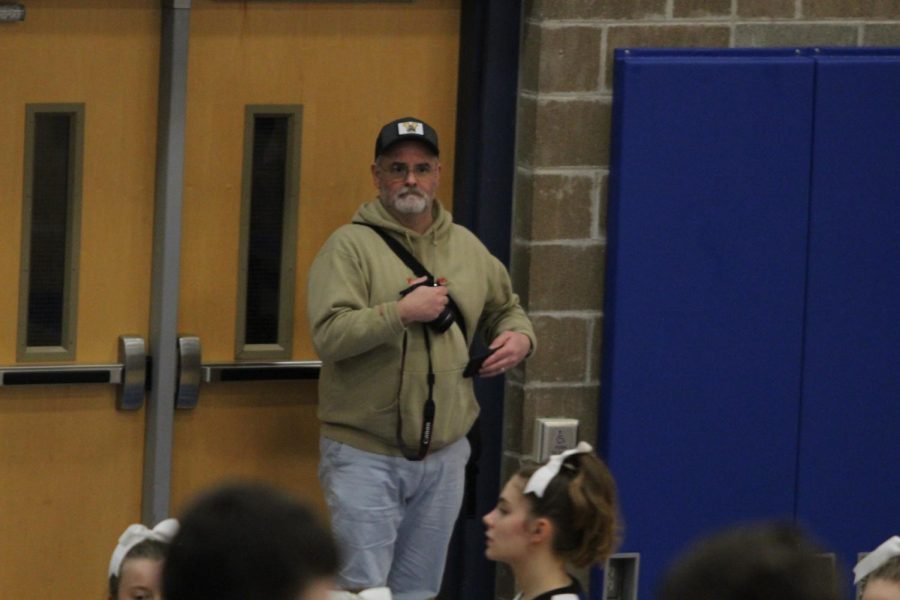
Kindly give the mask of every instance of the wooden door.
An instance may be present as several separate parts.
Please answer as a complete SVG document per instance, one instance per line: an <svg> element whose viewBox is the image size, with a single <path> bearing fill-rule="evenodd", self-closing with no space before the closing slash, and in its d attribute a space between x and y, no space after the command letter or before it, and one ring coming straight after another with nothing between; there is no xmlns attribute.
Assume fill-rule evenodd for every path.
<svg viewBox="0 0 900 600"><path fill-rule="evenodd" d="M0 26L0 54L10 59L0 85L0 306L0 366L113 364L118 361L118 336L131 333L146 338L149 309L159 37L158 0L114 2L29 0L26 21ZM104 598L106 567L118 537L127 524L139 521L144 437L144 411L116 411L116 386L105 384L12 386L7 376L0 393L0 598ZM33 165L35 124L44 115L71 116L71 194L74 210L68 259L76 274L70 280L65 316L69 339L59 348L23 344L22 312L23 261L34 259L30 270L32 290L42 272L40 248L46 223L41 217L29 225L29 207L41 193L26 175L42 177L42 162Z"/></svg>
<svg viewBox="0 0 900 600"><path fill-rule="evenodd" d="M296 190L287 192L287 203L296 209L295 239L287 259L295 262L291 338L279 360L315 360L306 317L306 273L318 249L333 229L348 221L359 204L375 196L369 171L376 134L383 123L410 114L429 121L440 132L444 170L442 198L451 199L459 22L459 2L442 0L407 3L235 3L207 0L193 3L190 28L180 319L180 332L200 338L204 363L254 360L252 353L243 353L236 330L242 314L241 263L242 208L248 185L248 120L255 114L289 114L294 128L287 169L294 168ZM196 409L176 412L172 475L173 505L177 508L200 489L227 478L250 477L272 481L323 507L317 479L318 441L315 381L203 384Z"/></svg>
<svg viewBox="0 0 900 600"><path fill-rule="evenodd" d="M452 192L459 16L458 2L433 0L410 3L255 3L197 0L191 6L182 239L165 241L181 247L179 331L201 339L204 364L255 361L240 343L241 261L248 114L291 114L294 185L286 200L296 212L291 231L293 273L289 344L276 355L281 360L315 360L305 314L305 274L318 248L334 228L348 221L357 206L375 195L368 171L375 135L382 123L410 114L427 120L440 131L444 169L442 197L448 207ZM31 0L25 21L1 26L0 49L10 59L0 90L0 294L0 369L53 365L75 366L118 363L119 335L140 336L149 346L153 260L161 10L159 0ZM116 386L107 384L15 386L3 383L0 394L0 596L102 598L105 594L107 561L123 528L141 520L146 410L116 410ZM196 409L176 412L170 478L172 515L195 493L217 482L238 477L262 479L284 486L322 507L316 474L318 429L314 380L202 384ZM69 339L63 352L30 352L20 332L28 278L34 274L29 236L34 237L29 214L33 183L34 144L28 116L44 111L72 116L75 211L69 214L72 248L66 254L70 298L64 304Z"/></svg>

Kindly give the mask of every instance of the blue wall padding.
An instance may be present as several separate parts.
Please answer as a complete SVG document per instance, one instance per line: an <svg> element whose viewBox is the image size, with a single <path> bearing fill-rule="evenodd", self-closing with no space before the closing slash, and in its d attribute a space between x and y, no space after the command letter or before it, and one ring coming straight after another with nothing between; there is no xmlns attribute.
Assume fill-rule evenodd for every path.
<svg viewBox="0 0 900 600"><path fill-rule="evenodd" d="M625 522L624 552L640 552L640 597L650 599L661 573L672 556L694 537L741 519L793 515L800 385L814 79L814 60L790 52L769 52L726 56L617 56L615 76L613 168L611 173L600 446L619 484Z"/></svg>
<svg viewBox="0 0 900 600"><path fill-rule="evenodd" d="M652 598L664 570L690 540L738 522L775 518L795 519L839 555L838 566L847 580L858 555L900 531L900 445L900 49L695 50L617 50L616 55L604 326L604 353L599 446L618 482L625 522L624 552L640 552L639 598Z"/></svg>
<svg viewBox="0 0 900 600"><path fill-rule="evenodd" d="M848 568L854 565L858 552L871 550L891 535L900 533L900 54L893 57L821 57L817 62L809 266L798 497L798 517L836 549Z"/></svg>

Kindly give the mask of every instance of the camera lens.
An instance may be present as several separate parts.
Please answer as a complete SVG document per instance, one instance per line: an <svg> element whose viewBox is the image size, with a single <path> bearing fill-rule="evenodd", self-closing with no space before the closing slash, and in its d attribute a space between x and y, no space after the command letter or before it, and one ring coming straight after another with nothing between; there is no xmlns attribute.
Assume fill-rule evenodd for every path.
<svg viewBox="0 0 900 600"><path fill-rule="evenodd" d="M445 308L437 318L428 323L429 326L439 333L443 333L452 326L454 319L453 313L448 309Z"/></svg>

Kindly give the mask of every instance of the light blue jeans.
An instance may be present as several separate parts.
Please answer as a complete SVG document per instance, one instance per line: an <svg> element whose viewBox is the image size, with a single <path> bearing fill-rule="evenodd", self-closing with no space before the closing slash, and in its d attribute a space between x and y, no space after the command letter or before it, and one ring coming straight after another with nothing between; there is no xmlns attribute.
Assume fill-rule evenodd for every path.
<svg viewBox="0 0 900 600"><path fill-rule="evenodd" d="M428 455L422 462L371 453L322 437L320 443L319 476L330 512L333 532L341 548L343 561L337 584L344 589L355 590L388 585L395 600L423 600L437 596L441 585L450 538L461 507L465 481L465 467L470 451L468 440L464 438Z"/></svg>

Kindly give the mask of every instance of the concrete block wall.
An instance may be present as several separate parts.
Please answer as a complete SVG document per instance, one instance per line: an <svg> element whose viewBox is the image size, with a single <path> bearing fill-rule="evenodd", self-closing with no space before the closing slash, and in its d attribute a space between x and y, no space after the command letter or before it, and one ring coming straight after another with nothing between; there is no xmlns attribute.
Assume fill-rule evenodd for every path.
<svg viewBox="0 0 900 600"><path fill-rule="evenodd" d="M900 0L527 0L524 5L517 121L517 145L512 264L513 282L534 321L541 342L538 353L508 378L505 406L503 481L532 453L533 421L540 416L562 416L580 419L580 439L596 440L600 393L603 281L606 244L606 197L609 172L609 142L612 96L612 58L615 47L646 47L900 46ZM509 571L498 568L497 598L513 598L513 587Z"/></svg>

